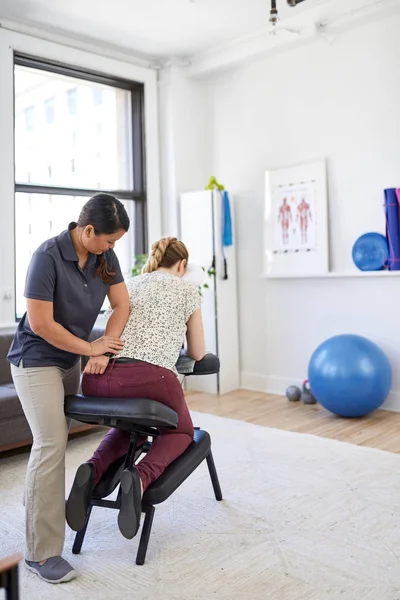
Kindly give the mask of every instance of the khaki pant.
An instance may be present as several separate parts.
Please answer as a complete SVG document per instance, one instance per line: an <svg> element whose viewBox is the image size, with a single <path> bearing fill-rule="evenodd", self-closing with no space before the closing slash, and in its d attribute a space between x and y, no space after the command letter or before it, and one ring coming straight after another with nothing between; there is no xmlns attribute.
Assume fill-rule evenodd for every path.
<svg viewBox="0 0 400 600"><path fill-rule="evenodd" d="M17 367L11 365L13 381L33 436L33 443L27 469L25 492L26 534L26 559L37 562L62 554L65 534L65 455L69 425L64 414L64 396L78 392L80 377L80 361L73 368L66 370L56 367Z"/></svg>

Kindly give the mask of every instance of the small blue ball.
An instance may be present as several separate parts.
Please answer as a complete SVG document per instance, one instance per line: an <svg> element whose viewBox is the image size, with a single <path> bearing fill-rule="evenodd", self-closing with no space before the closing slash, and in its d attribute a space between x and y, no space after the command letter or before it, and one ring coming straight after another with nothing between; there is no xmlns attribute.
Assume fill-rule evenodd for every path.
<svg viewBox="0 0 400 600"><path fill-rule="evenodd" d="M385 236L381 234L373 232L369 232L359 237L353 245L352 256L354 262L358 269L362 271L373 271L382 270L387 263L389 254L388 244Z"/></svg>

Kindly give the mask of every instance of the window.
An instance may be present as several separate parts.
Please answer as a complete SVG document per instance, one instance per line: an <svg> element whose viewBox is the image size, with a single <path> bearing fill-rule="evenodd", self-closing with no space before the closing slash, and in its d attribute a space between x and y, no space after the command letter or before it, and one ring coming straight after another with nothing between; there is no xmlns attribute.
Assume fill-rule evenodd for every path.
<svg viewBox="0 0 400 600"><path fill-rule="evenodd" d="M25 126L26 130L30 132L33 131L34 125L34 117L35 107L31 106L25 109Z"/></svg>
<svg viewBox="0 0 400 600"><path fill-rule="evenodd" d="M45 114L46 122L51 126L54 122L55 115L54 98L50 98L45 101Z"/></svg>
<svg viewBox="0 0 400 600"><path fill-rule="evenodd" d="M102 105L103 101L103 90L102 88L97 86L98 87L93 87L93 103L95 106L99 106Z"/></svg>
<svg viewBox="0 0 400 600"><path fill-rule="evenodd" d="M74 88L67 91L67 101L69 114L72 116L77 114L78 106L77 102L78 96L78 92L77 88Z"/></svg>
<svg viewBox="0 0 400 600"><path fill-rule="evenodd" d="M129 275L134 263L134 255L145 252L146 245L146 201L144 188L143 105L143 84L115 79L57 64L52 64L20 55L15 55L15 181L16 272L16 313L19 318L25 311L24 287L27 268L33 252L45 240L57 235L78 217L83 204L98 190L113 194L124 203L131 220L130 230L117 244L115 249L124 274ZM93 110L93 104L102 105L100 112ZM71 132L72 117L75 124Z"/></svg>

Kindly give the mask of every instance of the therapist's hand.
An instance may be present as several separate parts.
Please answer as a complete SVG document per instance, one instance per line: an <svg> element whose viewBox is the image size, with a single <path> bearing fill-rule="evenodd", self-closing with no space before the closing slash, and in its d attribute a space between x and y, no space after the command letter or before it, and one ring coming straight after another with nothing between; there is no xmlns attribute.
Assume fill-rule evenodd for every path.
<svg viewBox="0 0 400 600"><path fill-rule="evenodd" d="M105 354L109 352L113 354L118 354L122 350L124 346L124 342L119 338L111 336L104 335L104 336L90 343L90 356L94 357L98 357Z"/></svg>
<svg viewBox="0 0 400 600"><path fill-rule="evenodd" d="M103 374L107 367L110 359L106 356L100 356L98 357L91 357L85 366L84 373L89 374Z"/></svg>

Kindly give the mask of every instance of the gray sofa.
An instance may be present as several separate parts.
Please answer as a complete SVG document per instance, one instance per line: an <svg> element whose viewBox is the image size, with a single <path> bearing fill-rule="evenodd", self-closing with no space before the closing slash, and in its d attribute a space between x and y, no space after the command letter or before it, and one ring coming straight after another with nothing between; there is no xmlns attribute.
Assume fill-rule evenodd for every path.
<svg viewBox="0 0 400 600"><path fill-rule="evenodd" d="M6 357L13 338L15 328L9 328L0 330L0 452L32 444L32 437L30 429L25 417L11 377L10 366ZM71 424L70 434L94 428L92 425L87 425L73 420ZM94 329L90 337L90 341L99 337L105 333L100 329Z"/></svg>

